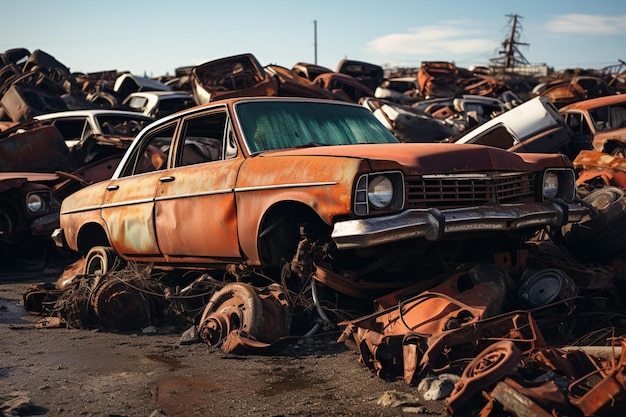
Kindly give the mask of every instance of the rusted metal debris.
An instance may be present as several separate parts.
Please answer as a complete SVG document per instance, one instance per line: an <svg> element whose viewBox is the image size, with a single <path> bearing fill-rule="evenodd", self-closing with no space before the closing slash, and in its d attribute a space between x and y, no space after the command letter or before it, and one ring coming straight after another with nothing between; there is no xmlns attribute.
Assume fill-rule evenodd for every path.
<svg viewBox="0 0 626 417"><path fill-rule="evenodd" d="M544 270L548 281L545 285L538 285L532 275L524 280L517 290L517 301L511 300L508 286L515 285L504 271L494 266L478 265L472 269L454 274L441 284L419 294L407 297L407 290L400 292L401 297L385 297L376 303L379 311L363 318L341 323L345 328L339 340L359 353L361 363L383 379L402 379L409 384L415 384L428 374L456 371L462 375L446 402L447 410L453 416L495 415L502 410L516 416L544 416L567 415L608 416L625 408L624 355L618 360L603 361L586 354L584 346L562 350L550 346L566 344L574 339L576 317L585 317L585 312L576 313L576 309L585 309L590 299L579 295L577 286L560 270ZM610 307L601 302L596 307L605 308L606 317L611 317ZM530 310L510 310L517 305L526 305ZM524 283L538 286L534 290L524 289ZM534 302L529 304L528 293Z"/></svg>
<svg viewBox="0 0 626 417"><path fill-rule="evenodd" d="M199 336L207 345L221 347L225 353L243 353L269 347L273 343L290 334L291 313L287 295L280 285L274 284L260 289L244 283L232 283L226 285L212 296L206 306L198 325Z"/></svg>
<svg viewBox="0 0 626 417"><path fill-rule="evenodd" d="M505 91L510 90L502 81L497 79L496 77L473 73L466 69L457 67L454 63L442 61L430 61L423 62L417 73L417 78L421 97L425 99L441 97L453 97L464 94L498 97Z"/></svg>
<svg viewBox="0 0 626 417"><path fill-rule="evenodd" d="M569 79L561 80L555 80L547 83L536 90L538 95L545 96L551 99L555 104L559 108L578 101L615 94L615 89L609 86L604 79L597 76L587 75L575 75Z"/></svg>

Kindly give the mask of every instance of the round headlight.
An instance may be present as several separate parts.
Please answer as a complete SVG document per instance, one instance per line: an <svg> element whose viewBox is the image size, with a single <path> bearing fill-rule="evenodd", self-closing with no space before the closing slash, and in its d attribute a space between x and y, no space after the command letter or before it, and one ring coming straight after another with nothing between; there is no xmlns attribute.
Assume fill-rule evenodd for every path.
<svg viewBox="0 0 626 417"><path fill-rule="evenodd" d="M26 205L28 210L31 212L35 213L40 211L44 209L45 205L45 202L42 196L38 194L34 193L27 195Z"/></svg>
<svg viewBox="0 0 626 417"><path fill-rule="evenodd" d="M559 186L559 182L558 177L555 173L551 172L547 172L544 176L543 181L543 196L548 199L556 198L558 192Z"/></svg>
<svg viewBox="0 0 626 417"><path fill-rule="evenodd" d="M385 176L381 175L370 179L368 186L368 200L372 206L378 209L384 208L390 204L393 198L393 185L390 179Z"/></svg>

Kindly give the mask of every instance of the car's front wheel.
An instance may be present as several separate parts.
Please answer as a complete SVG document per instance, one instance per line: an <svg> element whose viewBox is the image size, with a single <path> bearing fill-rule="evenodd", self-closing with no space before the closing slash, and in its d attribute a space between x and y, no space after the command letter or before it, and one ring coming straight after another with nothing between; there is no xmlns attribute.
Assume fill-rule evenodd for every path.
<svg viewBox="0 0 626 417"><path fill-rule="evenodd" d="M618 158L625 158L626 156L626 152L624 147L622 146L617 146L611 151L611 155Z"/></svg>
<svg viewBox="0 0 626 417"><path fill-rule="evenodd" d="M125 265L125 263L111 247L103 246L95 246L89 250L86 259L84 270L84 275L103 275L109 272L122 269Z"/></svg>

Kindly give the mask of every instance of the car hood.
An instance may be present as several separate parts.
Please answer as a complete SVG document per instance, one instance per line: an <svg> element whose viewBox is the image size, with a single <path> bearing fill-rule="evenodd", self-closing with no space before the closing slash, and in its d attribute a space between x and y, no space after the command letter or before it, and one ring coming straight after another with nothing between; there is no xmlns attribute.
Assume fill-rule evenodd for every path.
<svg viewBox="0 0 626 417"><path fill-rule="evenodd" d="M405 167L408 173L432 174L437 173L450 173L497 170L510 171L536 171L546 167L559 167L566 166L571 167L571 163L566 157L556 154L519 154L496 148L479 145L433 144L414 143L399 143L395 144L365 144L359 145L325 146L267 152L256 157L315 156L321 156L355 158L366 159L372 161L394 161Z"/></svg>

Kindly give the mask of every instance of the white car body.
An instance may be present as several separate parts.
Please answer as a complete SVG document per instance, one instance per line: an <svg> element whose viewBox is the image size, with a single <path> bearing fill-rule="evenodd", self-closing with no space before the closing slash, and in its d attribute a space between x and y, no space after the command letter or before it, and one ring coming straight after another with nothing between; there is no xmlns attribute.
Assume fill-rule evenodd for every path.
<svg viewBox="0 0 626 417"><path fill-rule="evenodd" d="M144 127L153 121L153 119L137 112L117 110L99 109L90 109L86 110L78 110L50 113L36 116L35 119L47 124L55 125L64 138L68 148L72 148L75 144L94 134L128 136L108 127L109 122L117 122L138 125L134 128L130 129L134 136Z"/></svg>
<svg viewBox="0 0 626 417"><path fill-rule="evenodd" d="M183 91L140 91L129 94L121 104L132 111L136 111L148 116L156 119L196 105L193 95L189 92Z"/></svg>

